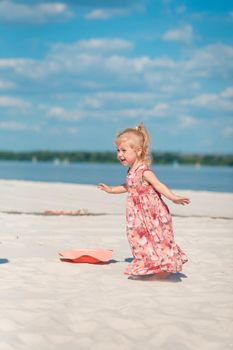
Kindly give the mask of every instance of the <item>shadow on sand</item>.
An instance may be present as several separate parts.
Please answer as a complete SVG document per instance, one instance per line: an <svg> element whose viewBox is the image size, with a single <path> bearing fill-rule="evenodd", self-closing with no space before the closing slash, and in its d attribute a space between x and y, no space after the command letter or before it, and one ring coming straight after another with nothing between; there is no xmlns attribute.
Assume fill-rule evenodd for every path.
<svg viewBox="0 0 233 350"><path fill-rule="evenodd" d="M126 262L128 263L132 262L133 258L127 258L122 261L120 260L110 259L109 261L105 262L87 262L89 261L83 262L77 261L65 258L61 258L60 256L60 260L63 262L76 263L86 263L98 265L105 265L118 263L122 262Z"/></svg>
<svg viewBox="0 0 233 350"><path fill-rule="evenodd" d="M182 282L182 279L188 277L184 274L179 272L175 273L172 273L165 277L162 277L157 274L143 275L142 276L138 275L132 275L128 277L129 280L133 280L147 282L171 282L173 283ZM118 263L123 262L130 263L134 260L133 259L132 257L128 257L123 260L124 261L120 260L110 259L109 261L105 262L91 262L85 261L87 262L77 261L73 260L64 258L60 258L61 261L75 264L79 263L80 264L84 263L98 265L106 265ZM4 260L8 260L6 259L1 259ZM0 262L1 264L1 260L0 258Z"/></svg>
<svg viewBox="0 0 233 350"><path fill-rule="evenodd" d="M0 258L0 264L5 264L11 262L7 259L5 258Z"/></svg>
<svg viewBox="0 0 233 350"><path fill-rule="evenodd" d="M187 278L187 276L185 274L181 273L177 272L179 273L172 273L166 277L160 277L156 274L147 275L141 276L129 276L128 279L132 280L148 282L167 282L167 283L171 282L173 283L182 282L182 278Z"/></svg>
<svg viewBox="0 0 233 350"><path fill-rule="evenodd" d="M64 258L60 258L60 261L65 262L67 262L73 264L83 264L100 265L106 265L120 262L120 261L112 259L106 262L97 262L85 261L87 262L77 261L73 260Z"/></svg>

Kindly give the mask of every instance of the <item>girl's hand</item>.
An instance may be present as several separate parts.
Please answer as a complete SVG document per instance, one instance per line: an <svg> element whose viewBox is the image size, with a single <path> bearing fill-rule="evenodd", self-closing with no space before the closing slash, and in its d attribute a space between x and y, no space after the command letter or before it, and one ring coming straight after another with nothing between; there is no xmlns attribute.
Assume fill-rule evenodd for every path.
<svg viewBox="0 0 233 350"><path fill-rule="evenodd" d="M98 187L99 189L104 191L108 193L111 193L112 192L112 188L109 186L105 184L101 183L98 185Z"/></svg>
<svg viewBox="0 0 233 350"><path fill-rule="evenodd" d="M173 203L177 204L186 205L190 203L190 199L189 198L175 195L173 199L172 200Z"/></svg>

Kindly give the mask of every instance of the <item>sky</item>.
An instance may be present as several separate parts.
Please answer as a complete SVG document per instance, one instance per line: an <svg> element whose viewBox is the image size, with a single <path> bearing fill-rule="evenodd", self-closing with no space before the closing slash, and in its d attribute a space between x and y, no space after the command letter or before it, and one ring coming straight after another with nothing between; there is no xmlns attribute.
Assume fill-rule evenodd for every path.
<svg viewBox="0 0 233 350"><path fill-rule="evenodd" d="M134 127L137 122L143 122L151 136L151 149L155 151L166 151L188 153L233 153L233 2L226 0L71 0L0 0L0 150L26 151L31 150L86 150L111 151L115 150L114 141L116 133L127 127Z"/></svg>

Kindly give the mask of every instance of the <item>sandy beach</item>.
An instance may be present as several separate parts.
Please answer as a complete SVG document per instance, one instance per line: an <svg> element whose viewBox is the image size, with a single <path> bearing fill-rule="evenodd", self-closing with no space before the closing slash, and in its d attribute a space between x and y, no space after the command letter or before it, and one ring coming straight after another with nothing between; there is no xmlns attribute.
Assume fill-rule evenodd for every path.
<svg viewBox="0 0 233 350"><path fill-rule="evenodd" d="M227 350L232 348L233 306L233 254L233 194L180 190L176 192L190 197L191 203L187 208L167 203L172 211L175 240L185 252L189 259L182 272L175 274L168 280L132 280L122 273L132 257L125 233L125 195L108 195L98 190L95 186L85 185L0 180L0 211L1 225L0 240L1 308L0 331L0 350L93 350L139 350L143 349L180 350ZM84 264L74 264L60 261L58 251L78 248L104 248L113 250L113 256L109 263L104 265ZM64 215L58 216L44 215L46 210L78 210L82 209L90 215L70 216Z"/></svg>

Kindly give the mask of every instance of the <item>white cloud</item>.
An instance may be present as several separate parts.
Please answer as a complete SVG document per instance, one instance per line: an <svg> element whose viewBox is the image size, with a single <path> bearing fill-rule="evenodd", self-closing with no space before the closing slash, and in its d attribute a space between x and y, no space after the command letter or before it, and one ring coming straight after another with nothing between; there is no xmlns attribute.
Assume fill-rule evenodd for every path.
<svg viewBox="0 0 233 350"><path fill-rule="evenodd" d="M88 8L93 7L93 2L95 6L97 8L103 7L104 8L115 8L116 6L116 0L77 0L64 0L64 2L70 5L76 5L77 7L77 2L80 7ZM121 8L126 7L140 6L143 4L144 0L118 0L117 2L119 7ZM37 4L44 3L46 0L17 0L18 3L29 4L33 4L33 3ZM51 3L56 3L59 1L57 0L48 0Z"/></svg>
<svg viewBox="0 0 233 350"><path fill-rule="evenodd" d="M14 88L16 85L14 82L7 80L0 80L0 90L6 90Z"/></svg>
<svg viewBox="0 0 233 350"><path fill-rule="evenodd" d="M26 109L30 107L31 105L30 103L22 99L16 97L8 96L0 96L0 107L9 108L15 108Z"/></svg>
<svg viewBox="0 0 233 350"><path fill-rule="evenodd" d="M166 115L167 110L169 109L169 105L165 103L160 103L156 104L153 108L153 111L155 116L162 116Z"/></svg>
<svg viewBox="0 0 233 350"><path fill-rule="evenodd" d="M72 134L70 135L77 134L79 130L77 127L69 127L67 128L66 129L67 133Z"/></svg>
<svg viewBox="0 0 233 350"><path fill-rule="evenodd" d="M40 131L40 127L38 126L33 126L22 123L21 123L14 121L3 121L1 122L0 123L0 131L1 129L3 130L20 131L31 131L38 132Z"/></svg>
<svg viewBox="0 0 233 350"><path fill-rule="evenodd" d="M63 108L59 107L51 107L48 111L47 115L50 117L58 117L58 118L63 116L65 112L65 110Z"/></svg>
<svg viewBox="0 0 233 350"><path fill-rule="evenodd" d="M43 2L38 4L31 4L17 3L13 1L9 0L2 0L0 3L0 22L19 23L38 24L42 24L47 23L53 21L61 21L71 18L73 14L71 12L68 8L67 5L61 2L47 3Z"/></svg>
<svg viewBox="0 0 233 350"><path fill-rule="evenodd" d="M160 118L166 116L169 109L169 105L165 103L158 103L154 105L143 107L143 103L141 106L135 106L127 107L121 106L117 109L113 108L112 107L110 102L107 106L102 106L102 109L98 108L96 109L89 106L85 105L86 100L82 106L71 109L66 109L57 106L49 108L47 111L47 117L56 119L61 120L71 121L76 121L81 119L98 119L117 120L120 118L135 118L139 119L146 118Z"/></svg>
<svg viewBox="0 0 233 350"><path fill-rule="evenodd" d="M18 67L27 65L28 64L34 62L33 60L25 59L14 59L8 58L10 59L0 59L0 69L14 68L18 68Z"/></svg>
<svg viewBox="0 0 233 350"><path fill-rule="evenodd" d="M200 83L195 81L196 82L192 82L190 86L191 86L192 89L196 90L200 88L201 84Z"/></svg>
<svg viewBox="0 0 233 350"><path fill-rule="evenodd" d="M176 8L176 12L179 14L182 14L186 12L186 6L185 5L181 5Z"/></svg>
<svg viewBox="0 0 233 350"><path fill-rule="evenodd" d="M75 121L79 120L82 116L82 114L80 111L72 110L67 110L62 107L56 106L49 108L47 112L47 116L50 118L54 118L60 120Z"/></svg>
<svg viewBox="0 0 233 350"><path fill-rule="evenodd" d="M97 54L104 53L109 53L128 50L133 47L133 43L127 40L116 38L105 39L99 38L95 38L88 40L81 40L73 44L54 44L49 55L53 57L62 55L64 57L64 53L68 58L68 55L71 59L71 55L90 53L96 52Z"/></svg>
<svg viewBox="0 0 233 350"><path fill-rule="evenodd" d="M223 135L227 137L231 137L233 134L233 127L230 126L223 129Z"/></svg>
<svg viewBox="0 0 233 350"><path fill-rule="evenodd" d="M135 58L129 58L122 56L110 56L105 62L107 70L108 68L111 72L115 72L123 75L124 74L128 74L133 72L136 73L143 73L151 64L151 60L149 57L143 56L145 57Z"/></svg>
<svg viewBox="0 0 233 350"><path fill-rule="evenodd" d="M158 118L165 117L167 114L168 109L169 111L169 105L164 103L159 103L151 107L143 108L128 108L120 110L117 114L116 112L116 116L121 117L136 118L141 120L143 118Z"/></svg>
<svg viewBox="0 0 233 350"><path fill-rule="evenodd" d="M221 92L221 96L224 98L233 98L233 87L229 87L227 88L223 91Z"/></svg>
<svg viewBox="0 0 233 350"><path fill-rule="evenodd" d="M202 94L189 99L185 99L181 100L181 104L186 105L190 105L196 107L201 107L209 109L219 109L227 112L228 111L233 111L233 101L231 101L227 98L226 94L226 90L223 91L218 94L210 93L212 94Z"/></svg>
<svg viewBox="0 0 233 350"><path fill-rule="evenodd" d="M168 56L146 56L128 55L128 51L134 44L130 41L117 38L115 39L101 39L81 40L71 45L57 44L51 49L43 60L9 59L0 60L1 76L2 81L11 81L16 84L14 91L27 93L30 99L35 93L42 98L47 106L51 103L51 108L46 107L42 115L62 120L74 121L86 118L102 119L107 118L117 119L117 115L123 118L155 118L173 114L178 115L190 115L190 106L202 108L204 112L216 110L227 113L232 110L232 103L229 99L232 95L232 86L227 87L217 94L205 93L205 84L209 84L208 79L221 82L222 86L226 86L226 81L232 76L233 66L233 47L225 45L213 45L188 51L189 56L184 59L172 59ZM19 102L8 100L0 100L0 104L11 110L13 106ZM63 104L65 100L70 102L68 110ZM187 119L182 122L187 125L192 123L191 119ZM26 112L34 115L31 109ZM32 109L36 111L36 106Z"/></svg>
<svg viewBox="0 0 233 350"><path fill-rule="evenodd" d="M179 122L178 126L182 127L183 128L189 128L194 126L200 123L199 122L196 118L195 118L189 115L184 115L179 118Z"/></svg>
<svg viewBox="0 0 233 350"><path fill-rule="evenodd" d="M114 38L112 39L98 39L82 40L78 42L76 48L82 50L82 51L95 50L103 52L103 51L106 52L119 51L131 49L133 47L133 43L127 40Z"/></svg>
<svg viewBox="0 0 233 350"><path fill-rule="evenodd" d="M92 101L94 101L94 105L97 109L98 107L107 105L112 106L116 105L121 106L127 104L139 105L140 104L145 106L146 105L153 105L155 98L156 100L156 96L154 93L148 92L119 92L107 91L105 92L98 92L91 95L87 98L82 101L82 105L86 107L90 106L91 105L92 108ZM90 100L91 104L89 104Z"/></svg>
<svg viewBox="0 0 233 350"><path fill-rule="evenodd" d="M99 20L108 19L113 17L126 15L134 11L140 11L144 9L144 0L117 0L117 8L115 0L101 1L103 0L95 0L93 5L93 0L79 0L78 3L74 0L6 0L0 0L0 22L23 24L35 24L40 25L53 22L63 22L73 18L77 13L81 14L86 13L85 18L89 20Z"/></svg>
<svg viewBox="0 0 233 350"><path fill-rule="evenodd" d="M86 108L93 109L98 109L102 107L103 105L103 103L100 98L94 96L92 97L88 96L86 97L82 100L81 105Z"/></svg>
<svg viewBox="0 0 233 350"><path fill-rule="evenodd" d="M196 76L203 77L211 77L228 79L232 79L233 65L233 46L222 44L213 44L208 46L196 49L192 54L191 58L186 60L187 61L182 62L182 66L184 70L188 70L194 72Z"/></svg>
<svg viewBox="0 0 233 350"><path fill-rule="evenodd" d="M168 31L163 34L162 39L165 41L177 42L181 42L186 44L190 44L192 42L193 38L193 29L191 25L186 25L185 27L173 29Z"/></svg>
<svg viewBox="0 0 233 350"><path fill-rule="evenodd" d="M88 13L85 17L86 19L91 20L104 20L109 19L116 16L123 16L128 14L129 12L127 9L123 8L114 8L110 9L103 8L99 9L96 9Z"/></svg>
<svg viewBox="0 0 233 350"><path fill-rule="evenodd" d="M203 11L201 12L194 12L190 14L191 18L191 19L196 20L204 20L204 19L209 17L209 16L208 12Z"/></svg>
<svg viewBox="0 0 233 350"><path fill-rule="evenodd" d="M168 57L159 57L139 56L127 57L125 53L134 46L131 41L116 38L114 39L100 39L82 40L70 45L60 44L54 45L43 61L37 61L22 59L4 59L0 60L0 66L5 80L16 81L20 89L20 80L28 79L29 87L31 80L32 89L39 86L43 89L47 89L51 91L57 90L59 94L59 87L63 90L69 88L75 91L83 89L98 90L105 90L110 88L123 87L133 89L132 91L141 86L148 87L150 92L159 89L161 93L164 92L175 93L179 89L183 89L195 82L194 86L200 86L199 78L206 79L212 78L223 79L231 79L233 68L233 47L225 45L213 45L193 50L191 55L189 51L189 57L183 60L175 60ZM14 71L16 75L9 74L11 67Z"/></svg>
<svg viewBox="0 0 233 350"><path fill-rule="evenodd" d="M160 57L162 58L157 58L153 60L153 64L152 62L153 67L162 68L170 68L172 69L176 67L177 65L177 63L172 59L168 57Z"/></svg>

